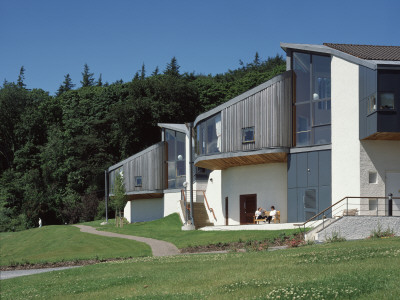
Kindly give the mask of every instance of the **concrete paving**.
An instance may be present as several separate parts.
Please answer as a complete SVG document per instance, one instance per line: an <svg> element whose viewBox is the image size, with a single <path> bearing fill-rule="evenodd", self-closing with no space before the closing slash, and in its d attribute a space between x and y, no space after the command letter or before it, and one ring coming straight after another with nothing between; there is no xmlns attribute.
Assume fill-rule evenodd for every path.
<svg viewBox="0 0 400 300"><path fill-rule="evenodd" d="M294 229L298 229L299 227L295 225L299 223L277 223L265 224L261 223L261 224L236 225L222 226L210 226L201 228L198 230L207 231L227 231L246 230L273 230Z"/></svg>
<svg viewBox="0 0 400 300"><path fill-rule="evenodd" d="M72 225L80 228L81 232L84 232L103 236L110 237L124 238L141 242L148 244L151 247L153 256L167 256L180 254L179 250L176 246L171 243L163 241L150 238L141 237L122 234L114 233L113 232L99 231L93 227L85 225Z"/></svg>
<svg viewBox="0 0 400 300"><path fill-rule="evenodd" d="M47 272L62 270L74 268L78 267L80 266L72 266L68 267L64 267L50 268L34 269L20 270L4 271L0 271L0 280L8 279L21 276L32 275Z"/></svg>

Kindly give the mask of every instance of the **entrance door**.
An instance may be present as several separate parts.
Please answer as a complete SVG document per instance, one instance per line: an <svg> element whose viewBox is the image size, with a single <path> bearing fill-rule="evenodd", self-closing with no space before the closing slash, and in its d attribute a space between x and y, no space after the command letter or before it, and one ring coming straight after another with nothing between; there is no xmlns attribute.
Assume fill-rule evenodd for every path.
<svg viewBox="0 0 400 300"><path fill-rule="evenodd" d="M393 197L400 197L400 173L386 173L386 195L387 197L389 193L393 193ZM393 207L392 205L393 211L392 210L393 216L400 216L400 199L393 199Z"/></svg>
<svg viewBox="0 0 400 300"><path fill-rule="evenodd" d="M241 225L248 224L252 224L253 222L253 218L254 214L257 209L257 198L256 194L251 194L247 195L240 195L240 223Z"/></svg>

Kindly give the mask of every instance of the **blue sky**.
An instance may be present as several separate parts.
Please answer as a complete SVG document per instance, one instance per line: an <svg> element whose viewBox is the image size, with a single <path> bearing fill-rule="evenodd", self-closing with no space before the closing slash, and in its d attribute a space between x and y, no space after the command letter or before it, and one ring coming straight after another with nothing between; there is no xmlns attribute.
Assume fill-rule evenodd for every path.
<svg viewBox="0 0 400 300"><path fill-rule="evenodd" d="M279 42L317 44L325 42L363 44L400 45L399 14L400 0L357 1L287 0L264 1L258 0L196 0L112 0L0 0L0 80L16 81L21 65L25 67L25 82L28 88L41 88L54 94L68 72L78 88L84 63L88 64L96 79L102 73L103 82L113 82L120 79L130 81L144 62L148 75L158 66L162 71L174 55L177 59L182 72L193 72L205 74L221 73L238 67L239 59L249 63L257 50L262 58L284 53Z"/></svg>

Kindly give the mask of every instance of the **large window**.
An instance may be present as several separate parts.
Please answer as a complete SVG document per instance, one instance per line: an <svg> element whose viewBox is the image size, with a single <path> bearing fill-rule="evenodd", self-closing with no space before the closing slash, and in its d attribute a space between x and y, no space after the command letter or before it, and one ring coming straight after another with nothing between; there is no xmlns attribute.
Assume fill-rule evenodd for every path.
<svg viewBox="0 0 400 300"><path fill-rule="evenodd" d="M331 143L331 71L330 67L331 57L309 54L307 53L293 52L293 63L292 67L295 74L296 91L295 92L295 128L296 132L295 137L295 142L297 147L305 146L327 144Z"/></svg>
<svg viewBox="0 0 400 300"><path fill-rule="evenodd" d="M185 160L186 162L185 153L185 134L171 130L165 129L165 141L167 142L168 156L167 164L168 170L168 189L178 188L182 188L183 184L186 179L186 167Z"/></svg>
<svg viewBox="0 0 400 300"><path fill-rule="evenodd" d="M208 119L201 122L196 126L196 147L195 147L197 155L203 155L221 152L221 113L213 116Z"/></svg>

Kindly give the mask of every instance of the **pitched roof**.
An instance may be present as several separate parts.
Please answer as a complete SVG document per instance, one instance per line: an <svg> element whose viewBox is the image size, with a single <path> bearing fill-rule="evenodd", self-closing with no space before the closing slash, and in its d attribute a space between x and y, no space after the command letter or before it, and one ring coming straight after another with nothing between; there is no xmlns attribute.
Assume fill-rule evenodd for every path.
<svg viewBox="0 0 400 300"><path fill-rule="evenodd" d="M367 45L340 44L328 43L324 43L323 45L343 52L362 59L369 60L374 60L395 61L400 61L400 46L389 46Z"/></svg>

